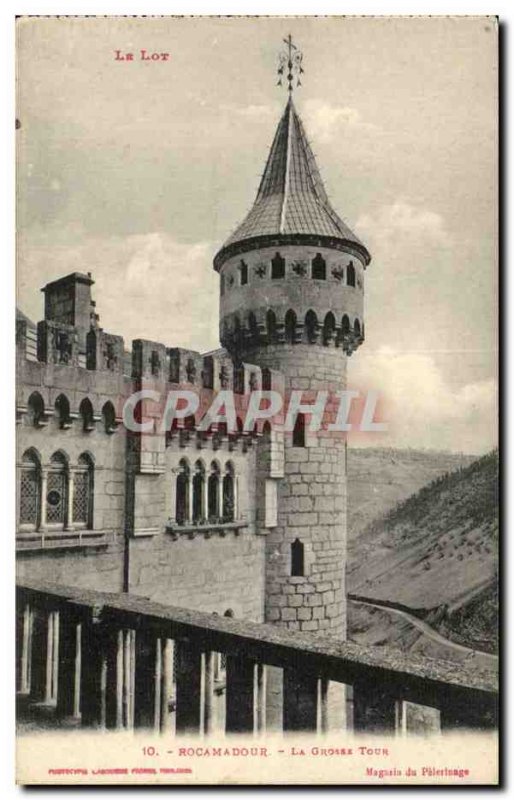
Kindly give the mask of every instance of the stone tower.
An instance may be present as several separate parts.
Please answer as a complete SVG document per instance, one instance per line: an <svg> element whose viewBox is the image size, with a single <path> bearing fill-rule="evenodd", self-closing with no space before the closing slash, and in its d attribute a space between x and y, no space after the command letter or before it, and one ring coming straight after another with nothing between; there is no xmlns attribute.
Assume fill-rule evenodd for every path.
<svg viewBox="0 0 514 800"><path fill-rule="evenodd" d="M282 373L286 397L294 390L301 390L313 400L318 389L334 393L346 389L347 359L364 339L363 306L365 269L371 258L366 248L339 217L330 204L300 118L290 97L277 128L253 208L215 257L214 266L220 276L220 340L235 359ZM310 414L298 417L293 434L284 434L284 474L277 484L277 525L267 530L265 619L295 630L322 631L344 639L346 632L345 575L346 558L346 458L344 437L325 431L309 432Z"/></svg>

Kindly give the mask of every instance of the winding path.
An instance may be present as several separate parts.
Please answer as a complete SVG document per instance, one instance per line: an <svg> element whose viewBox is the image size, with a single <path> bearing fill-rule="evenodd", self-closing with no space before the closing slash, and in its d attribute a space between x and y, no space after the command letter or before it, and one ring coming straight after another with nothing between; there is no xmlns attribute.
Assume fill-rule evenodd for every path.
<svg viewBox="0 0 514 800"><path fill-rule="evenodd" d="M450 640L443 636L421 619L412 614L394 607L386 601L361 598L355 599L350 593L347 598L353 602L374 607L380 609L384 609L404 619L419 630L430 639L435 642L457 652L464 653L468 659L476 662L478 666L493 670L498 670L498 656L481 651L472 649L466 646Z"/></svg>

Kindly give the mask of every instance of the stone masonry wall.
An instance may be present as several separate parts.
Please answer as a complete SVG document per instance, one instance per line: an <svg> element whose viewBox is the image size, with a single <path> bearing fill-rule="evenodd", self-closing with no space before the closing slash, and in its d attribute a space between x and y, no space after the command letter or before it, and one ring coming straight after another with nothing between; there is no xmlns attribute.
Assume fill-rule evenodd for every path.
<svg viewBox="0 0 514 800"><path fill-rule="evenodd" d="M321 630L341 638L346 634L345 569L346 555L346 487L344 439L324 431L320 434L307 434L306 447L293 447L291 434L284 434L285 477L278 482L278 526L269 531L266 538L266 621L273 622L294 630L316 631ZM344 390L346 383L346 358L340 349L312 345L270 345L248 354L249 359L263 367L281 370L285 378L285 390ZM305 546L305 575L296 577L291 575L291 544L297 537Z"/></svg>

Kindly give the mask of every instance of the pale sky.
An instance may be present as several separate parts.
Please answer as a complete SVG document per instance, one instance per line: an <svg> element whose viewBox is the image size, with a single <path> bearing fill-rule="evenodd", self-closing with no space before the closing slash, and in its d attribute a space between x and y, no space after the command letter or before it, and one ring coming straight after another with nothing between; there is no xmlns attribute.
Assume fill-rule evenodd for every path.
<svg viewBox="0 0 514 800"><path fill-rule="evenodd" d="M483 18L277 18L43 19L18 22L18 301L22 310L36 321L44 316L40 286L70 271L92 271L102 327L130 339L142 337L205 351L218 346L218 282L211 259L252 204L287 92L276 85L276 62L282 39L290 32L304 54L305 76L295 99L334 208L366 244L373 257L366 274L366 342L350 360L349 383L353 388L372 387L387 397L390 433L367 443L484 452L496 445L497 165L497 36L494 21ZM171 54L166 62L141 62L140 49ZM134 53L134 61L114 61L116 49Z"/></svg>

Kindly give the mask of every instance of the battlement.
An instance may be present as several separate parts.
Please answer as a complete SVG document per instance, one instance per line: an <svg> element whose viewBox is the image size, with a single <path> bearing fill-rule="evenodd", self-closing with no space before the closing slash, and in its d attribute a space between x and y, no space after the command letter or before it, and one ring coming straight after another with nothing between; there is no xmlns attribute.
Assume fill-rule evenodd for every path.
<svg viewBox="0 0 514 800"><path fill-rule="evenodd" d="M283 391L283 380L278 372L233 359L224 349L203 353L141 338L133 340L131 350L126 350L123 337L106 331L100 325L90 291L94 282L91 274L73 273L45 285L45 318L35 324L21 312L17 313L16 330L17 362L17 423L25 422L37 429L45 428L55 415L59 429L67 430L75 426L86 432L102 428L109 434L119 429L126 400L143 387L153 387L161 393L164 402L168 391L180 388L193 390L200 397L198 411L188 420L177 420L164 438L168 447L179 435L181 447L204 446L206 437L217 433L216 449L223 441L224 431L214 424L207 434L195 433L205 412L219 391L233 390L238 410L237 429L230 441L231 450L244 438L244 451L251 445L252 436L243 436L243 420L247 405L247 396L255 389Z"/></svg>

